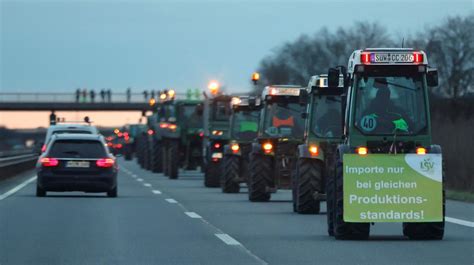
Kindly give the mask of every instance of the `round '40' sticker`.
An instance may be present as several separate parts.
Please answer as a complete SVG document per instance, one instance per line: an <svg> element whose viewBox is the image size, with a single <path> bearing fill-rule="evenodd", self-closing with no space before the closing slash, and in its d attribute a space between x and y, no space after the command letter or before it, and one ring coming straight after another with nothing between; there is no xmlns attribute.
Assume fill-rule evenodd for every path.
<svg viewBox="0 0 474 265"><path fill-rule="evenodd" d="M369 115L365 115L361 120L361 128L365 131L369 132L373 131L376 128L377 124L377 120L376 122L377 115L375 114L371 114Z"/></svg>

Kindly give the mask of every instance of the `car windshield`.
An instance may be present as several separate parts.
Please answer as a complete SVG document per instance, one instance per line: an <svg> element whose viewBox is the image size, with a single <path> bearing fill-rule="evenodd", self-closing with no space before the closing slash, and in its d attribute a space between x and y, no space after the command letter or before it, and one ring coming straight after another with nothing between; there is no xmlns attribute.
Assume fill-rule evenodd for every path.
<svg viewBox="0 0 474 265"><path fill-rule="evenodd" d="M312 119L311 124L313 133L317 136L323 138L339 138L342 134L342 127L341 104L341 98L338 96L324 96L314 95L314 105L312 111Z"/></svg>
<svg viewBox="0 0 474 265"><path fill-rule="evenodd" d="M265 116L264 131L265 134L272 137L289 137L302 138L304 131L304 121L302 117L301 118L301 113L305 111L306 106L296 103L278 103L274 102L276 103L271 103L266 106Z"/></svg>
<svg viewBox="0 0 474 265"><path fill-rule="evenodd" d="M254 110L250 111L248 110L246 111L238 111L234 112L233 116L232 137L238 139L251 140L257 137L258 123L260 112L259 110Z"/></svg>
<svg viewBox="0 0 474 265"><path fill-rule="evenodd" d="M58 158L102 158L106 157L106 151L104 145L100 141L92 140L59 140L54 142L49 152L48 156Z"/></svg>
<svg viewBox="0 0 474 265"><path fill-rule="evenodd" d="M202 115L199 114L197 110L197 105L182 105L180 108L180 113L181 117L185 123L188 128L202 128L203 124L203 119Z"/></svg>
<svg viewBox="0 0 474 265"><path fill-rule="evenodd" d="M356 94L355 125L362 133L367 134L385 135L388 134L415 134L427 126L427 121L423 88L423 80L421 75L415 75L411 76L371 76L359 78L356 84Z"/></svg>
<svg viewBox="0 0 474 265"><path fill-rule="evenodd" d="M213 105L212 114L214 118L214 120L223 121L228 121L230 120L231 110L229 101L215 101Z"/></svg>

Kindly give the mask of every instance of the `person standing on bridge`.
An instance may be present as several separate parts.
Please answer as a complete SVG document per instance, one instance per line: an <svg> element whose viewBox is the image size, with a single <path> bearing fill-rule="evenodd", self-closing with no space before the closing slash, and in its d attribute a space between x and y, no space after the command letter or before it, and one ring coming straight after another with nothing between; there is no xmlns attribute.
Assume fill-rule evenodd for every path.
<svg viewBox="0 0 474 265"><path fill-rule="evenodd" d="M105 90L103 89L100 90L101 102L104 103L105 101Z"/></svg>
<svg viewBox="0 0 474 265"><path fill-rule="evenodd" d="M96 95L94 90L91 90L90 93L91 103L94 103L95 101L95 97Z"/></svg>
<svg viewBox="0 0 474 265"><path fill-rule="evenodd" d="M155 96L155 90L153 89L152 88L151 93L150 99L153 98L154 100Z"/></svg>
<svg viewBox="0 0 474 265"><path fill-rule="evenodd" d="M80 88L77 88L75 94L76 103L79 103L80 99L81 92Z"/></svg>
<svg viewBox="0 0 474 265"><path fill-rule="evenodd" d="M84 104L87 100L87 94L88 96L87 90L85 87L82 91L82 101Z"/></svg>
<svg viewBox="0 0 474 265"><path fill-rule="evenodd" d="M148 91L146 90L144 90L143 93L145 101L146 102L148 102Z"/></svg>
<svg viewBox="0 0 474 265"><path fill-rule="evenodd" d="M111 101L112 93L111 89L109 89L106 91L107 96L107 100L110 104Z"/></svg>
<svg viewBox="0 0 474 265"><path fill-rule="evenodd" d="M126 91L127 103L130 103L131 101L131 89L129 86Z"/></svg>

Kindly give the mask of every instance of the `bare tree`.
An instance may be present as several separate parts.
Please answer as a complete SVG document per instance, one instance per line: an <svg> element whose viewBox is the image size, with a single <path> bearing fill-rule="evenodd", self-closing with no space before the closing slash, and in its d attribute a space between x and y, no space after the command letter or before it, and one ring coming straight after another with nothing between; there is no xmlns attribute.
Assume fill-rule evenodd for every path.
<svg viewBox="0 0 474 265"><path fill-rule="evenodd" d="M267 57L262 60L258 69L262 76L262 84L291 84L306 85L310 77L315 74L326 73L328 68L335 65L346 65L348 58L354 49L359 49L369 47L391 46L392 42L389 38L384 28L375 23L357 22L353 27L346 29L340 28L334 32L330 32L327 28L323 28L311 37L306 35L300 36L297 40L287 43L275 50L273 54Z"/></svg>

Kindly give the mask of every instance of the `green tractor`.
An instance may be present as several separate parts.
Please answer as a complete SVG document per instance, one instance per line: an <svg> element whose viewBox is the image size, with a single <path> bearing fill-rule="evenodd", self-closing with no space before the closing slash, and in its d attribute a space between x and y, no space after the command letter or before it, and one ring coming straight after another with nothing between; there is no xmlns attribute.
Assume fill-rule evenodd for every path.
<svg viewBox="0 0 474 265"><path fill-rule="evenodd" d="M160 148L161 136L159 128L159 120L161 116L160 111L162 107L161 104L156 106L156 108L153 114L147 117L146 145L145 155L144 162L144 168L151 171L156 173L160 173L163 171L163 167L161 163L161 150Z"/></svg>
<svg viewBox="0 0 474 265"><path fill-rule="evenodd" d="M224 145L228 143L229 139L229 124L231 112L230 104L232 97L227 95L218 94L210 98L206 98L204 102L204 123L203 142L202 146L203 156L204 183L205 187L220 187L221 165L221 161L223 158Z"/></svg>
<svg viewBox="0 0 474 265"><path fill-rule="evenodd" d="M301 214L318 214L320 211L320 202L325 200L325 184L326 176L333 174L334 164L334 153L338 145L341 141L342 132L341 95L343 92L342 81L339 87L329 88L327 84L327 74L312 76L307 89L309 95L309 99L307 119L305 126L305 132L304 143L298 146L298 156L295 175L292 191L293 199L293 210Z"/></svg>
<svg viewBox="0 0 474 265"><path fill-rule="evenodd" d="M252 144L249 167L250 169L249 190L248 195L250 201L269 201L272 193L277 191L280 188L292 188L291 182L297 156L297 146L303 143L305 115L307 104L307 93L306 89L298 86L269 86L264 89L262 93L262 108L257 137Z"/></svg>
<svg viewBox="0 0 474 265"><path fill-rule="evenodd" d="M203 122L202 111L202 100L184 99L182 100L172 100L163 105L163 116L159 126L162 139L162 162L164 174L171 179L178 179L179 169L194 170L201 166L202 156L201 150L202 142Z"/></svg>
<svg viewBox="0 0 474 265"><path fill-rule="evenodd" d="M232 113L230 121L230 142L224 146L223 171L222 192L227 193L238 193L240 190L240 183L248 183L249 167L249 155L252 148L252 142L257 136L261 105L260 104L260 98L257 98L248 96L232 97L231 105L232 109Z"/></svg>
<svg viewBox="0 0 474 265"><path fill-rule="evenodd" d="M367 239L370 233L370 224L390 222L403 223L403 234L411 239L442 239L444 234L445 199L444 192L441 146L432 144L428 87L438 86L437 70L429 67L426 54L422 51L400 48L358 50L354 51L350 57L347 69L341 66L329 69L328 76L329 87L337 87L342 73L347 94L343 96L344 126L344 140L337 148L335 156L335 174L329 175L326 184L328 233L339 239Z"/></svg>

